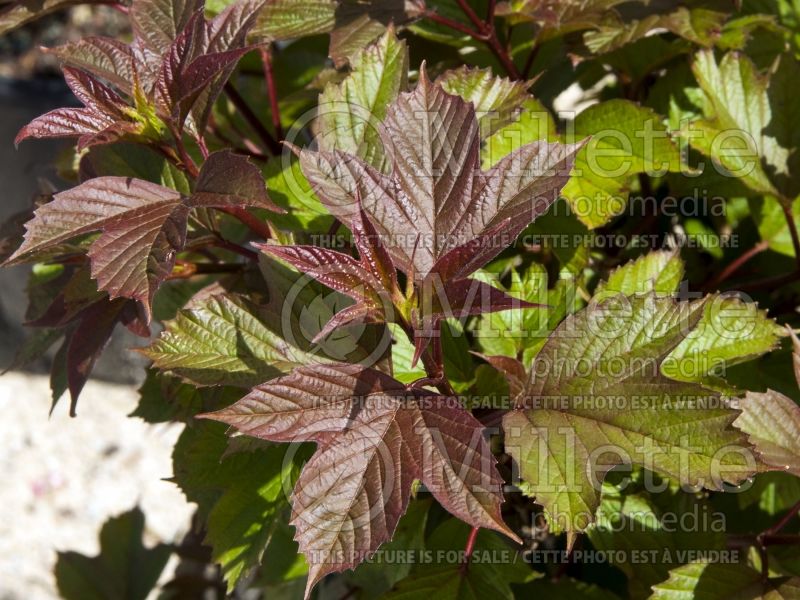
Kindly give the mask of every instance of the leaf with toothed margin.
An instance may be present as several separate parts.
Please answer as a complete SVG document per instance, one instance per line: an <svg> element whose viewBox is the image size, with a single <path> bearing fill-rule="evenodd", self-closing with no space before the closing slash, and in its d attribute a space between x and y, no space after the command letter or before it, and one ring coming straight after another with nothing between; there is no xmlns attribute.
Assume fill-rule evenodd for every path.
<svg viewBox="0 0 800 600"><path fill-rule="evenodd" d="M360 255L358 260L347 254L333 250L312 246L264 244L255 244L262 252L287 263L302 273L317 280L328 287L352 298L357 303L338 312L319 332L313 341L317 342L337 328L355 322L384 322L392 320L394 308L391 300L399 294L395 269L388 254L367 217L363 214L352 223L353 236Z"/></svg>
<svg viewBox="0 0 800 600"><path fill-rule="evenodd" d="M220 563L229 593L244 578L263 561L267 564L281 559L270 553L269 545L275 534L288 518L289 509L288 494L297 479L302 464L310 455L310 448L274 445L247 438L258 443L245 451L232 452L233 440L226 435L223 424L207 421L195 422L192 427L187 427L177 442L173 456L174 479L189 501L197 503L199 513L206 524L205 544L211 547L213 561Z"/></svg>
<svg viewBox="0 0 800 600"><path fill-rule="evenodd" d="M134 79L134 55L129 45L113 38L89 36L48 51L60 59L67 65L90 72L95 76L107 81L126 93L131 93Z"/></svg>
<svg viewBox="0 0 800 600"><path fill-rule="evenodd" d="M223 150L210 155L203 164L192 195L187 202L192 207L210 207L243 206L268 209L274 212L282 213L286 211L273 203L268 196L264 179L259 169L244 156L235 154L229 150Z"/></svg>
<svg viewBox="0 0 800 600"><path fill-rule="evenodd" d="M494 77L490 69L479 69L463 66L459 68L447 71L438 77L436 81L446 92L459 96L474 105L482 139L491 135L504 126L512 122L521 111L523 103L531 98L528 92L529 83L514 81L508 78Z"/></svg>
<svg viewBox="0 0 800 600"><path fill-rule="evenodd" d="M631 297L619 296L591 306L561 322L537 355L516 408L503 418L506 448L518 467L523 491L542 505L553 530L566 530L572 537L592 523L599 500L599 484L610 469L619 464L638 464L683 483L719 490L726 483L738 483L754 473L755 465L744 435L731 426L738 413L726 407L717 394L694 383L684 383L666 378L659 369L663 359L691 332L703 315L704 302L682 303L652 294Z"/></svg>
<svg viewBox="0 0 800 600"><path fill-rule="evenodd" d="M391 27L379 40L368 46L351 60L351 72L342 82L328 84L319 99L316 126L316 138L321 149L328 151L339 150L358 156L379 170L383 170L386 159L377 129L379 121L385 117L387 108L407 86L408 52L405 42L397 38Z"/></svg>
<svg viewBox="0 0 800 600"><path fill-rule="evenodd" d="M136 132L137 125L128 115L128 105L117 93L90 74L71 67L63 67L65 81L75 96L83 104L85 108L66 108L56 109L36 118L21 129L15 139L15 145L28 138L79 137L78 147L83 148L99 143L108 143L128 133Z"/></svg>
<svg viewBox="0 0 800 600"><path fill-rule="evenodd" d="M234 385L247 387L289 371L295 366L320 361L319 357L290 344L283 338L281 316L265 309L260 309L242 298L230 295L216 295L193 304L191 308L180 311L175 319L169 322L157 340L141 352L160 370L173 373L198 385Z"/></svg>
<svg viewBox="0 0 800 600"><path fill-rule="evenodd" d="M653 592L650 598L654 600L727 600L734 598L756 598L766 600L786 600L799 597L800 591L800 578L772 578L764 581L760 573L751 567L743 564L726 563L693 562L670 570L669 579L652 587Z"/></svg>
<svg viewBox="0 0 800 600"><path fill-rule="evenodd" d="M159 55L165 54L169 49L172 43L185 28L196 13L203 8L203 2L199 0L135 0L132 4L130 12L132 26L137 39L141 40L151 51Z"/></svg>
<svg viewBox="0 0 800 600"><path fill-rule="evenodd" d="M291 374L256 387L249 394L226 409L203 416L228 423L245 434L275 441L316 441L318 450L305 466L294 489L292 522L297 530L297 540L310 565L306 597L318 580L328 573L355 567L391 538L398 521L407 508L413 480L419 479L446 510L473 526L497 530L517 539L503 522L500 512L502 480L496 470L490 447L482 435L482 425L455 400L421 389L410 389L394 379L375 370L340 363L296 368Z"/></svg>
<svg viewBox="0 0 800 600"><path fill-rule="evenodd" d="M140 301L149 320L154 293L172 271L178 253L182 250L186 240L188 215L192 207L248 206L279 209L270 204L260 173L245 157L223 151L211 155L204 164L198 177L195 194L186 199L177 191L151 182L125 177L99 177L56 195L52 201L37 209L28 224L23 245L8 259L9 263L25 260L68 239L98 230L103 232L91 244L88 251L92 278L98 281L99 290L108 292L112 298L123 297Z"/></svg>
<svg viewBox="0 0 800 600"><path fill-rule="evenodd" d="M402 94L390 106L380 131L381 140L393 160L391 174L383 174L356 157L339 151L323 152L299 151L301 168L315 191L331 212L346 224L350 223L360 204L384 241L395 264L416 280L422 280L435 270L436 263L449 252L478 238L499 222L509 219L510 226L505 238L512 240L535 218L545 212L567 180L574 155L582 145L537 142L524 146L503 159L489 171L481 171L479 153L480 139L475 109L471 104L430 82L423 67L419 83L413 92Z"/></svg>
<svg viewBox="0 0 800 600"><path fill-rule="evenodd" d="M796 402L780 393L772 390L768 390L764 393L749 392L738 402L738 408L742 411L735 421L734 426L746 433L750 442L755 448L762 462L771 470L786 471L800 477L800 441L797 432L800 427L800 407Z"/></svg>

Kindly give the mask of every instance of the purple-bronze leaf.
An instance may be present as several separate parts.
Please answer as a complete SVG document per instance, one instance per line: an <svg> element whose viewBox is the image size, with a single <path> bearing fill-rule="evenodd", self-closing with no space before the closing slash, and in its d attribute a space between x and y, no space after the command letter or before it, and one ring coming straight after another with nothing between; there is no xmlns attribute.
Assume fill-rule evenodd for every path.
<svg viewBox="0 0 800 600"><path fill-rule="evenodd" d="M261 171L245 157L226 150L213 153L203 164L193 194L187 201L188 205L194 207L211 207L244 206L269 209L275 212L286 212L273 203L269 198Z"/></svg>
<svg viewBox="0 0 800 600"><path fill-rule="evenodd" d="M391 174L381 173L354 156L337 151L332 153L299 151L301 167L316 193L333 214L348 224L361 205L368 215L397 266L418 281L437 271L437 263L457 248L459 252L443 262L450 277L464 277L502 250L501 239L508 245L532 221L547 210L567 180L576 154L582 145L538 142L524 146L485 173L480 170L478 125L473 105L429 82L423 67L417 87L413 92L401 94L389 108L380 135L392 164ZM455 263L465 263L467 267L455 269Z"/></svg>
<svg viewBox="0 0 800 600"><path fill-rule="evenodd" d="M303 274L310 276L330 288L347 295L358 301L368 302L376 308L380 306L380 294L382 286L362 263L349 255L333 250L312 246L297 245L293 246L282 246L274 244L254 244L258 249L267 254L290 264Z"/></svg>
<svg viewBox="0 0 800 600"><path fill-rule="evenodd" d="M101 235L90 246L88 253L91 263L92 277L97 281L99 289L107 291L111 298L123 297L137 300L141 302L149 323L153 297L159 286L171 273L175 264L177 253L185 246L189 208L178 200L148 207L146 213L139 215L127 214L106 224Z"/></svg>
<svg viewBox="0 0 800 600"><path fill-rule="evenodd" d="M325 574L352 568L373 554L381 544L391 538L398 521L408 506L412 482L419 478L445 509L473 526L494 529L517 539L501 519L502 483L480 423L453 398L444 397L422 389L408 389L395 379L371 369L359 371L352 365L337 364L298 368L287 376L254 388L250 394L226 409L202 416L229 423L244 433L275 441L317 441L317 452L305 466L291 497L296 537L310 565L306 596Z"/></svg>
<svg viewBox="0 0 800 600"><path fill-rule="evenodd" d="M70 394L70 414L75 417L78 398L96 361L108 342L117 323L122 322L137 335L144 336L149 335L149 331L143 324L133 325L138 321L135 306L131 301L118 299L114 300L103 299L92 304L82 311L77 325L65 338L67 384Z"/></svg>
<svg viewBox="0 0 800 600"><path fill-rule="evenodd" d="M130 46L116 39L103 37L87 37L49 51L70 66L82 69L91 73L95 76L107 81L126 93L131 93L134 74L134 56Z"/></svg>
<svg viewBox="0 0 800 600"><path fill-rule="evenodd" d="M25 241L7 262L12 263L27 259L31 254L42 251L82 234L102 229L109 222L128 214L137 215L146 214L148 210L159 205L179 202L180 194L174 190L149 182L123 177L103 177L90 180L69 190L55 194L54 199L36 210L33 219L26 224Z"/></svg>
<svg viewBox="0 0 800 600"><path fill-rule="evenodd" d="M96 279L100 290L107 291L111 297L124 297L141 301L149 320L151 301L157 287L172 270L176 254L183 246L186 234L188 207L182 203L181 195L176 191L150 182L122 177L103 177L90 180L72 189L56 194L53 200L36 210L33 218L27 225L24 243L8 261L13 262L30 258L35 254L76 236L98 230L104 231L89 247L92 277Z"/></svg>
<svg viewBox="0 0 800 600"><path fill-rule="evenodd" d="M61 108L49 112L36 118L20 130L15 139L16 145L29 138L38 138L85 137L90 138L104 131L114 124L114 120L103 114L97 114L85 108Z"/></svg>
<svg viewBox="0 0 800 600"><path fill-rule="evenodd" d="M91 75L83 71L69 67L63 67L65 80L76 97L84 104L85 108L67 108L57 109L35 119L19 132L15 140L17 144L29 137L41 138L56 137L79 137L79 149L98 143L107 143L115 140L134 128L134 124L128 120L126 114L127 104L117 93Z"/></svg>
<svg viewBox="0 0 800 600"><path fill-rule="evenodd" d="M134 0L130 12L133 29L136 36L148 49L157 54L162 55L166 53L172 43L186 27L193 16L203 8L203 2L199 0Z"/></svg>
<svg viewBox="0 0 800 600"><path fill-rule="evenodd" d="M90 74L75 68L64 66L63 70L65 81L76 98L88 109L99 114L104 114L114 120L124 118L128 105L117 93Z"/></svg>

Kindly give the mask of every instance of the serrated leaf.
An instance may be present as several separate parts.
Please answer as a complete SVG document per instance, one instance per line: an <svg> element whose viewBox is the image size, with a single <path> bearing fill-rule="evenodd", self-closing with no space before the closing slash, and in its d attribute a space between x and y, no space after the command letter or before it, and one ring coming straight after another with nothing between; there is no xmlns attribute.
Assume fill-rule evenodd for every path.
<svg viewBox="0 0 800 600"><path fill-rule="evenodd" d="M724 374L725 368L753 359L776 348L783 333L781 328L753 303L745 303L733 295L710 295L706 300L703 315L696 328L672 351L662 367L662 371L666 376L683 381L693 381L715 387L721 384L713 378Z"/></svg>
<svg viewBox="0 0 800 600"><path fill-rule="evenodd" d="M679 7L673 12L666 14L656 14L648 15L639 20L626 21L612 18L601 24L595 30L584 33L583 41L592 53L599 54L610 52L641 39L656 32L667 31L672 33L703 47L711 47L722 32L723 25L727 18L726 13L700 8Z"/></svg>
<svg viewBox="0 0 800 600"><path fill-rule="evenodd" d="M127 93L131 92L134 79L134 55L129 45L121 41L111 38L89 36L56 48L50 51L66 64L90 72L114 85Z"/></svg>
<svg viewBox="0 0 800 600"><path fill-rule="evenodd" d="M478 124L472 105L431 83L423 72L415 92L403 94L390 106L380 134L384 144L394 158L392 175L384 175L354 156L338 152L333 153L300 151L300 161L307 178L329 210L347 224L352 220L358 197L398 267L420 281L434 271L435 264L448 253L471 242L502 221L510 219L510 230L505 232L506 245L529 223L545 211L555 199L571 166L572 157L581 145L569 145L538 143L527 145L502 160L488 172L480 172ZM504 247L496 246L494 255Z"/></svg>
<svg viewBox="0 0 800 600"><path fill-rule="evenodd" d="M153 589L171 554L171 547L166 544L158 544L151 548L145 548L142 539L145 528L145 516L138 507L128 512L112 518L105 522L100 533L100 555L93 557L70 551L58 553L55 569L55 577L60 597L66 600L108 600L112 598L126 598L130 600L145 600Z"/></svg>
<svg viewBox="0 0 800 600"><path fill-rule="evenodd" d="M755 448L764 463L770 468L777 470L784 470L800 477L800 440L797 433L800 422L800 407L791 399L770 389L765 393L748 392L738 405L741 411L733 425L747 434L750 442Z"/></svg>
<svg viewBox="0 0 800 600"><path fill-rule="evenodd" d="M456 95L473 104L479 124L481 138L488 137L515 119L521 111L523 104L531 98L528 90L529 84L493 76L490 69L477 69L463 66L457 69L447 71L437 78L436 82L448 93Z"/></svg>
<svg viewBox="0 0 800 600"><path fill-rule="evenodd" d="M175 319L167 323L166 328L155 342L141 352L152 360L156 368L178 375L198 385L214 385L223 384L247 387L290 371L293 367L310 362L318 362L318 357L288 343L283 336L281 316L265 308L258 308L245 299L230 295L216 295L197 302L190 308L180 311Z"/></svg>
<svg viewBox="0 0 800 600"><path fill-rule="evenodd" d="M531 367L529 381L518 401L518 408L503 417L506 448L518 466L524 492L542 504L553 530L581 531L594 521L599 495L597 484L613 466L620 464L646 464L647 468L684 483L719 489L725 482L738 483L753 473L754 467L741 452L724 452L728 448L747 448L745 438L730 426L737 413L721 404L715 394L697 385L670 380L660 373L660 363L700 321L704 307L702 303L680 303L653 295L618 297L589 307L563 321L541 349ZM692 459L682 463L688 452Z"/></svg>
<svg viewBox="0 0 800 600"><path fill-rule="evenodd" d="M386 159L376 126L385 116L387 108L407 86L408 50L404 41L399 40L391 27L378 41L368 46L351 60L351 72L342 82L328 84L319 99L316 127L319 147L326 151L340 150L359 157L382 172Z"/></svg>
<svg viewBox="0 0 800 600"><path fill-rule="evenodd" d="M678 490L662 489L662 482L656 480L652 487L659 492L647 492L647 483L632 481L625 475L621 486L606 482L602 488L601 502L597 512L597 521L586 532L595 550L608 554L610 563L624 572L628 578L628 590L631 598L649 598L652 585L667 580L671 566L689 561L691 557L705 554L711 556L725 548L725 520L717 513L713 513L709 502L704 498ZM688 520L688 515L703 515L704 523L691 530L674 524L681 519ZM641 478L641 473L633 473L631 479Z"/></svg>
<svg viewBox="0 0 800 600"><path fill-rule="evenodd" d="M252 33L254 37L261 37L276 40L292 39L331 31L335 25L335 14L338 3L334 0L274 0L267 3L261 12Z"/></svg>
<svg viewBox="0 0 800 600"><path fill-rule="evenodd" d="M310 564L307 596L316 582L328 573L352 568L376 551L380 544L390 539L409 502L411 481L419 478L447 510L474 526L494 529L513 536L500 517L501 481L494 467L494 460L479 423L456 402L423 389L406 389L401 383L377 371L340 363L297 368L289 375L257 387L235 405L205 416L234 426L243 433L275 441L317 441L318 450L304 468L293 493L293 519L300 547Z"/></svg>
<svg viewBox="0 0 800 600"><path fill-rule="evenodd" d="M769 79L759 74L753 62L745 56L732 53L726 54L718 64L711 50L699 52L694 59L692 70L707 99L706 119L692 122L689 126L693 133L690 143L704 154L711 157L731 175L739 178L754 191L763 194L778 195L777 190L766 173L762 160L773 167L785 169L788 152L780 146L768 126L773 118L768 92ZM731 148L731 141L725 146L724 141L731 137L738 142L737 152L722 152L723 147Z"/></svg>
<svg viewBox="0 0 800 600"><path fill-rule="evenodd" d="M575 135L579 138L592 136L589 142L576 156L573 174L562 191L576 216L591 229L605 224L624 210L627 201L631 177L639 173L662 174L680 169L680 154L662 122L662 118L649 108L643 107L627 100L616 99L591 106L577 116L574 123ZM613 122L613 129L608 127Z"/></svg>
<svg viewBox="0 0 800 600"><path fill-rule="evenodd" d="M673 569L668 580L653 587L653 594L649 597L654 600L726 600L730 598L762 598L766 600L778 600L796 598L800 588L800 579L773 579L763 584L760 573L746 565L731 563L720 564L696 562Z"/></svg>
<svg viewBox="0 0 800 600"><path fill-rule="evenodd" d="M484 169L490 168L505 156L527 144L542 140L550 142L558 140L558 134L555 122L551 114L545 106L535 99L529 99L523 102L522 107L518 120L505 126L486 139L482 151L482 164Z"/></svg>
<svg viewBox="0 0 800 600"><path fill-rule="evenodd" d="M130 12L132 27L137 38L143 41L150 50L156 54L163 55L168 51L173 42L186 27L190 20L203 6L203 2L199 0L135 0L132 4Z"/></svg>
<svg viewBox="0 0 800 600"><path fill-rule="evenodd" d="M639 293L655 292L665 294L673 294L677 292L684 275L684 265L678 253L671 251L654 251L629 262L613 271L606 280L600 282L593 297L597 300L617 294L632 295Z"/></svg>
<svg viewBox="0 0 800 600"><path fill-rule="evenodd" d="M235 154L227 149L210 155L203 164L197 179L194 191L188 201L190 207L211 207L244 206L268 209L277 212L284 211L270 200L263 177L259 169L244 156Z"/></svg>

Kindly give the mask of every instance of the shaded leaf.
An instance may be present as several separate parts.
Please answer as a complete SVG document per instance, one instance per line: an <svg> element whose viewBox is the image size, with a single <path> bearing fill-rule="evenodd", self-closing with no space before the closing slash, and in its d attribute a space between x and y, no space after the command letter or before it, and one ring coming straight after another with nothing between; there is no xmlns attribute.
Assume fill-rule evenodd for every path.
<svg viewBox="0 0 800 600"><path fill-rule="evenodd" d="M91 558L76 552L59 552L55 567L55 576L60 596L67 600L109 600L123 598L134 600L145 600L153 589L171 554L171 547L163 543L147 549L142 542L145 525L145 516L138 507L105 522L100 533L100 555Z"/></svg>

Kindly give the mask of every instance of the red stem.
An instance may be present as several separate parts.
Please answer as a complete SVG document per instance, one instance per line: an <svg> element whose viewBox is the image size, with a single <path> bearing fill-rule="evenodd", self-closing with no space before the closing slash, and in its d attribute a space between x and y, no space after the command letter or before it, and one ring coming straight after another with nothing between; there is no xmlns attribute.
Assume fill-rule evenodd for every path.
<svg viewBox="0 0 800 600"><path fill-rule="evenodd" d="M247 209L240 207L231 207L221 208L220 206L219 210L235 217L243 223L256 235L265 240L269 239L272 236L270 230L267 224L252 214Z"/></svg>
<svg viewBox="0 0 800 600"><path fill-rule="evenodd" d="M267 91L270 104L270 111L274 130L278 139L283 139L283 135L278 97L271 57L271 47L267 48L261 47L261 54L262 60L264 67L264 73L267 86Z"/></svg>
<svg viewBox="0 0 800 600"><path fill-rule="evenodd" d="M479 527L472 527L465 546L465 554L464 561L460 568L462 575L466 573L469 567L475 547L477 536L479 531Z"/></svg>
<svg viewBox="0 0 800 600"><path fill-rule="evenodd" d="M761 241L747 251L742 254L733 261L716 277L703 288L707 291L711 291L727 279L755 256L768 249L769 245L766 241Z"/></svg>
<svg viewBox="0 0 800 600"><path fill-rule="evenodd" d="M499 41L493 22L486 22L480 19L471 7L463 0L459 0L459 5L478 30L476 31L457 21L444 17L433 11L424 12L425 17L433 21L470 36L476 40L486 43L489 49L501 64L509 76L513 79L518 80L522 78L520 73L509 54Z"/></svg>

